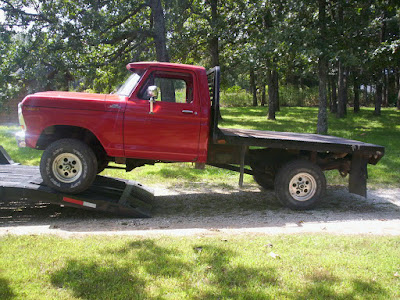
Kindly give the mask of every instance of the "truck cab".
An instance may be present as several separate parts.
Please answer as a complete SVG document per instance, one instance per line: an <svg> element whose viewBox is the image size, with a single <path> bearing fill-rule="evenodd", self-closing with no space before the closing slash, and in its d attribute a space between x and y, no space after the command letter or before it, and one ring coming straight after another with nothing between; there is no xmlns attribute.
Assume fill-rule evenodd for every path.
<svg viewBox="0 0 400 300"><path fill-rule="evenodd" d="M163 63L131 63L126 67L136 74L142 74L137 86L127 96L123 125L124 149L125 157L156 160L196 162L206 163L210 112L210 99L207 88L206 75L206 70L200 67ZM156 96L149 95L149 89L157 90Z"/></svg>

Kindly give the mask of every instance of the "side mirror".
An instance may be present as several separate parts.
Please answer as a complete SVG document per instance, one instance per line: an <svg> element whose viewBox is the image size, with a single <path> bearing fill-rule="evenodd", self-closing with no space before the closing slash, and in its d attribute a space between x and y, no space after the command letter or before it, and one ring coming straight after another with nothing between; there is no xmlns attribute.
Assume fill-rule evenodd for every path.
<svg viewBox="0 0 400 300"><path fill-rule="evenodd" d="M159 95L158 88L157 86L149 86L147 89L147 94L150 98L151 100L153 97L153 100L158 98L158 93Z"/></svg>
<svg viewBox="0 0 400 300"><path fill-rule="evenodd" d="M150 97L150 102L149 100L150 105L150 109L149 114L154 114L153 109L153 104L158 96L158 87L156 86L149 86L146 91L148 96Z"/></svg>

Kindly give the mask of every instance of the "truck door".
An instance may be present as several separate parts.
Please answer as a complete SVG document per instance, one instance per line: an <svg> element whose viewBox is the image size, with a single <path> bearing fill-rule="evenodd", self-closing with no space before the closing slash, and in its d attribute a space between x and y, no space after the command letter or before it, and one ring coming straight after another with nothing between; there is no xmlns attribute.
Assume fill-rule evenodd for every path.
<svg viewBox="0 0 400 300"><path fill-rule="evenodd" d="M154 70L151 72L147 72L140 85L136 89L127 104L124 121L124 147L126 157L139 158L157 160L186 161L196 161L198 154L200 128L199 107L199 100L195 92L195 74L190 72L174 72L159 70ZM159 94L153 106L153 113L150 112L150 97L147 92L149 86L157 86Z"/></svg>

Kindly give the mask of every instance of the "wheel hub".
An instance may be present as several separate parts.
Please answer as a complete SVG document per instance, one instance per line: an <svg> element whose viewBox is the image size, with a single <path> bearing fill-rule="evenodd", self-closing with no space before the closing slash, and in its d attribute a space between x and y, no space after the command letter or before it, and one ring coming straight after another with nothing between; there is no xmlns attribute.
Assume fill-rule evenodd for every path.
<svg viewBox="0 0 400 300"><path fill-rule="evenodd" d="M81 176L82 172L82 165L81 161L75 154L69 153L62 153L55 158L53 162L53 173L58 180L64 183L70 183L74 181Z"/></svg>
<svg viewBox="0 0 400 300"><path fill-rule="evenodd" d="M292 177L292 178L289 183L289 191L291 195L295 200L300 201L306 201L312 198L314 195L316 191L316 187L317 187L315 179L311 174L307 173L299 173Z"/></svg>

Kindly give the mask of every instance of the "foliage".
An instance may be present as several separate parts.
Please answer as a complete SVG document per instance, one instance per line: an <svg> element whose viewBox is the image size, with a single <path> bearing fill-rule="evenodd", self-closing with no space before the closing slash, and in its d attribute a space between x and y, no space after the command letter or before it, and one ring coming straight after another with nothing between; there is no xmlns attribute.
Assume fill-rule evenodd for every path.
<svg viewBox="0 0 400 300"><path fill-rule="evenodd" d="M309 87L305 86L302 88L298 88L292 85L288 84L288 85L281 86L279 91L280 95L280 101L282 106L288 106L292 107L299 106L318 106L318 87Z"/></svg>
<svg viewBox="0 0 400 300"><path fill-rule="evenodd" d="M288 106L292 107L301 106L318 106L318 87L310 87L304 86L302 89L290 84L286 85L282 85L279 87L280 101L281 106ZM244 107L252 105L252 97L250 93L243 89L238 86L234 86L232 87L221 91L220 98L221 106L226 107ZM268 87L265 88L268 90Z"/></svg>
<svg viewBox="0 0 400 300"><path fill-rule="evenodd" d="M318 87L317 64L322 56L327 73L334 82L339 74L347 75L346 92L352 85L377 86L384 85L383 93L388 95L385 104L394 104L399 88L400 42L400 7L398 1L386 0L377 1L289 0L244 1L198 0L136 0L132 1L98 0L54 0L0 0L0 11L4 12L5 20L0 19L0 103L35 91L59 89L64 90L91 90L104 93L112 92L123 80L127 72L124 66L131 61L161 59L176 62L203 65L208 68L220 63L222 71L222 85L225 89L235 85L250 91L250 73L255 75L255 88L260 96L263 86L270 85L271 98L276 96L277 90L269 80L278 74L280 85L298 88L301 94L305 89ZM325 18L320 19L319 3L324 5ZM346 96L340 92L340 99Z"/></svg>
<svg viewBox="0 0 400 300"><path fill-rule="evenodd" d="M243 89L238 86L233 86L235 87L230 88L225 91L221 91L220 96L220 105L224 107L240 107L251 106L252 100L252 96L247 91Z"/></svg>

